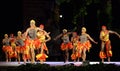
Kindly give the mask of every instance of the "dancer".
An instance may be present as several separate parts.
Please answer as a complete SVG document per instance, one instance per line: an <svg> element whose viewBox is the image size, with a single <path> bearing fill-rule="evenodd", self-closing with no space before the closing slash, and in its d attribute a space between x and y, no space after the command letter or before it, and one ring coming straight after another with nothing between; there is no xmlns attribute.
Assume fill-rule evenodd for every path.
<svg viewBox="0 0 120 71"><path fill-rule="evenodd" d="M72 61L73 59L75 63L77 59L78 63L79 62L80 54L78 49L80 46L80 38L77 34L77 32L73 32L71 39L71 41L73 45L73 49L71 57Z"/></svg>
<svg viewBox="0 0 120 71"><path fill-rule="evenodd" d="M120 36L117 32L113 31L107 29L107 27L103 25L102 28L101 32L100 33L101 46L101 50L99 54L99 55L102 60L103 63L104 61L105 60L103 59L108 58L108 62L110 62L110 57L112 57L112 52L111 48L112 50L111 43L111 42L109 38L109 34L114 34L118 36L120 39ZM105 52L105 48L106 46L106 50Z"/></svg>
<svg viewBox="0 0 120 71"><path fill-rule="evenodd" d="M65 52L65 62L68 62L69 60L69 50L73 48L72 43L70 41L69 35L73 33L71 32L69 32L65 29L63 29L63 33L62 33L53 39L56 40L61 37L63 38L60 38L64 41L63 42L61 45L61 50Z"/></svg>
<svg viewBox="0 0 120 71"><path fill-rule="evenodd" d="M2 41L3 45L2 50L5 52L6 62L11 61L10 54L11 52L12 54L12 47L10 45L10 41L8 35L9 34L4 34L4 37Z"/></svg>
<svg viewBox="0 0 120 71"><path fill-rule="evenodd" d="M16 43L16 48L17 54L18 62L20 65L20 61L21 57L20 59L20 54L24 53L23 52L22 48L25 46L24 41L24 37L23 39L22 32L20 31L17 32Z"/></svg>
<svg viewBox="0 0 120 71"><path fill-rule="evenodd" d="M87 31L85 27L82 27L81 31L80 40L80 47L78 48L79 50L80 56L81 56L83 61L86 61L86 51L88 50L89 51L91 47L91 45L90 41L91 41L96 44L98 43L92 39L89 34L86 33Z"/></svg>
<svg viewBox="0 0 120 71"><path fill-rule="evenodd" d="M39 30L37 31L37 39L38 39L38 42L37 43L38 45L36 45L38 51L40 49L40 52L36 55L37 60L40 60L40 62L41 64L46 61L46 58L48 58L48 56L46 55L46 52L47 52L47 54L49 53L47 46L46 46L46 42L50 41L51 40L51 37L49 36L50 33L48 33L44 30L44 25L42 24L40 25L40 27L42 30ZM45 52L45 51L47 51Z"/></svg>
<svg viewBox="0 0 120 71"><path fill-rule="evenodd" d="M35 53L34 48L35 50L34 40L36 39L36 35L37 31L36 27L35 23L36 24L35 20L31 19L33 20L30 20L30 26L31 27L27 28L25 35L27 39L28 39L30 44L28 45L30 50L31 62L32 63L36 62L35 61Z"/></svg>
<svg viewBox="0 0 120 71"><path fill-rule="evenodd" d="M24 61L24 63L25 65L28 60L29 62L31 58L30 54L30 50L29 45L30 47L30 42L27 36L24 40L24 46L21 48L22 52L22 57Z"/></svg>
<svg viewBox="0 0 120 71"><path fill-rule="evenodd" d="M12 34L11 33L9 38L10 40L10 44L12 48L13 52L10 54L10 58L15 58L15 61L17 61L17 57L16 44L16 38L13 33Z"/></svg>

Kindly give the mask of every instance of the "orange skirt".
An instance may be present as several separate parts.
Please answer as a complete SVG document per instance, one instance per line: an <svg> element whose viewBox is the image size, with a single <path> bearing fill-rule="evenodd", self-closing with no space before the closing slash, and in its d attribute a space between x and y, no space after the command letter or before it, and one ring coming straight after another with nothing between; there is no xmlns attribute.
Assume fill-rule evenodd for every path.
<svg viewBox="0 0 120 71"><path fill-rule="evenodd" d="M40 48L41 44L41 43L39 39L35 39L33 44L34 44L36 49Z"/></svg>
<svg viewBox="0 0 120 71"><path fill-rule="evenodd" d="M72 61L73 60L76 60L77 56L76 58L76 54L73 53L71 56Z"/></svg>
<svg viewBox="0 0 120 71"><path fill-rule="evenodd" d="M9 58L17 58L17 53L15 52L13 52L9 54Z"/></svg>
<svg viewBox="0 0 120 71"><path fill-rule="evenodd" d="M77 53L73 53L71 56L71 59L73 60L77 60L76 59L81 57L80 53L79 52L75 52Z"/></svg>
<svg viewBox="0 0 120 71"><path fill-rule="evenodd" d="M85 47L88 51L91 47L91 44L89 40L83 43L80 43L80 44L79 47L80 45L79 49L84 49Z"/></svg>
<svg viewBox="0 0 120 71"><path fill-rule="evenodd" d="M21 51L21 47L20 46L16 46L16 52L20 53Z"/></svg>
<svg viewBox="0 0 120 71"><path fill-rule="evenodd" d="M66 43L62 43L61 46L61 50L63 50L63 51L67 49L72 49L73 47L72 43L70 42Z"/></svg>
<svg viewBox="0 0 120 71"><path fill-rule="evenodd" d="M40 54L37 54L36 57L37 60L41 60L46 61L46 57L47 58L49 57L45 54L44 53Z"/></svg>
<svg viewBox="0 0 120 71"><path fill-rule="evenodd" d="M30 55L28 54L24 54L23 56L23 60L25 60L30 59Z"/></svg>
<svg viewBox="0 0 120 71"><path fill-rule="evenodd" d="M80 50L81 44L80 42L76 42L78 43L73 43L73 47L77 48L76 49L76 50Z"/></svg>
<svg viewBox="0 0 120 71"><path fill-rule="evenodd" d="M13 51L11 46L3 46L2 49L4 52L12 52Z"/></svg>

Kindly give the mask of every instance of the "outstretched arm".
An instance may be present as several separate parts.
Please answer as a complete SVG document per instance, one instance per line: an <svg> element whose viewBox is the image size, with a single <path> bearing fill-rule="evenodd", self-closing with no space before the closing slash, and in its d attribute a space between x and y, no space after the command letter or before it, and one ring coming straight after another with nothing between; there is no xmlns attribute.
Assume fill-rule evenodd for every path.
<svg viewBox="0 0 120 71"><path fill-rule="evenodd" d="M118 36L120 39L120 36L117 32L113 31L110 30L109 33L114 34Z"/></svg>
<svg viewBox="0 0 120 71"><path fill-rule="evenodd" d="M56 40L62 36L62 34L60 34L53 39Z"/></svg>
<svg viewBox="0 0 120 71"><path fill-rule="evenodd" d="M87 36L93 43L97 44L99 42L96 42L93 38L89 37L91 36L87 34Z"/></svg>
<svg viewBox="0 0 120 71"><path fill-rule="evenodd" d="M67 34L69 35L73 33L74 32L68 32Z"/></svg>

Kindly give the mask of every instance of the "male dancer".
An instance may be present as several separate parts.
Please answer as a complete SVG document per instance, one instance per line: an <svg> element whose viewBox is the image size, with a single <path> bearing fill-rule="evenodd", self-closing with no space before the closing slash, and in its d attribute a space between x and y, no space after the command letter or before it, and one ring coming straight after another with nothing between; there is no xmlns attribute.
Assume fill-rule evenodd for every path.
<svg viewBox="0 0 120 71"><path fill-rule="evenodd" d="M120 39L120 36L117 32L113 31L107 29L107 27L103 25L102 28L101 32L100 33L101 46L101 50L99 54L99 55L102 60L102 62L104 62L104 58L107 58L108 56L108 62L110 62L110 57L112 57L112 52L111 47L112 49L111 44L111 42L109 38L109 34L113 34L117 35ZM106 46L106 51L104 50L105 48Z"/></svg>

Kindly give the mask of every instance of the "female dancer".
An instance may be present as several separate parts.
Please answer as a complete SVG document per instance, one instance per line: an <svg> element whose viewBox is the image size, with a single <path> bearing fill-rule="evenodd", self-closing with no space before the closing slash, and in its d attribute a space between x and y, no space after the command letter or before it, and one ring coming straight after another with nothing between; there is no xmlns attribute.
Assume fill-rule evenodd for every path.
<svg viewBox="0 0 120 71"><path fill-rule="evenodd" d="M34 63L35 61L35 53L34 48L35 50L34 41L36 39L36 35L37 31L36 29L35 20L30 20L30 27L28 28L27 29L25 33L25 35L27 39L29 42L28 41L29 45L28 44L30 52L31 59L31 63Z"/></svg>
<svg viewBox="0 0 120 71"><path fill-rule="evenodd" d="M46 41L47 42L51 40L51 36L50 38L49 33L47 33L47 32L42 29L44 29L44 25L41 24L40 27L42 30L38 30L37 33L37 37L38 41L37 44L39 44L35 46L38 48L37 50L41 49L40 50L40 54L39 52L36 56L37 60L40 60L41 65L45 60L46 62L46 58L48 58L48 57L45 53L46 50L48 55L48 52L49 54L48 49L46 45ZM46 40L46 38L47 38L47 39Z"/></svg>
<svg viewBox="0 0 120 71"><path fill-rule="evenodd" d="M68 62L69 58L69 50L73 48L71 41L70 43L69 35L73 33L71 32L67 32L67 30L65 29L63 29L63 33L62 33L53 39L56 40L61 37L63 38L60 38L64 41L63 42L61 45L61 50L64 51L65 51L65 62Z"/></svg>
<svg viewBox="0 0 120 71"><path fill-rule="evenodd" d="M101 50L99 54L99 55L102 60L103 63L104 61L104 59L108 57L108 62L110 62L110 57L112 57L112 52L111 47L112 49L111 44L111 42L109 38L109 34L116 34L120 39L120 36L117 32L109 30L107 30L106 25L105 27L103 24L102 29L100 33L101 46ZM106 51L104 50L105 48L106 46Z"/></svg>
<svg viewBox="0 0 120 71"><path fill-rule="evenodd" d="M11 61L10 54L11 52L12 54L12 47L10 45L10 41L8 35L9 34L4 34L4 37L2 41L3 45L2 50L5 52L6 62Z"/></svg>
<svg viewBox="0 0 120 71"><path fill-rule="evenodd" d="M20 63L20 54L23 53L22 47L23 48L25 44L24 43L24 39L22 35L22 32L20 31L17 32L16 43L16 49L17 53L18 63Z"/></svg>
<svg viewBox="0 0 120 71"><path fill-rule="evenodd" d="M17 57L16 46L16 36L15 38L14 34L10 34L9 40L10 38L10 44L12 48L13 52L10 54L10 58L15 58L16 62L17 61Z"/></svg>
<svg viewBox="0 0 120 71"><path fill-rule="evenodd" d="M76 61L76 58L79 63L80 54L78 49L80 46L80 38L77 34L76 32L73 32L71 39L72 45L73 43L73 49L71 57L72 60Z"/></svg>
<svg viewBox="0 0 120 71"><path fill-rule="evenodd" d="M82 27L81 31L80 40L80 47L78 48L79 50L80 56L82 57L83 61L86 61L86 51L88 50L89 52L91 45L91 44L89 40L90 40L96 44L98 43L92 39L89 34L86 33L86 31L87 31L85 27Z"/></svg>

